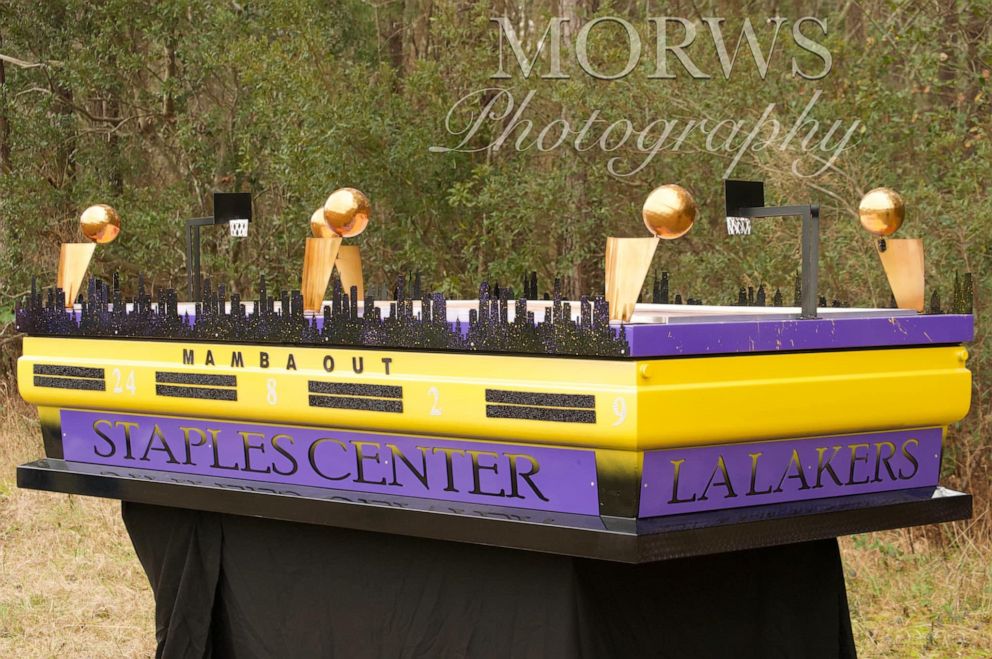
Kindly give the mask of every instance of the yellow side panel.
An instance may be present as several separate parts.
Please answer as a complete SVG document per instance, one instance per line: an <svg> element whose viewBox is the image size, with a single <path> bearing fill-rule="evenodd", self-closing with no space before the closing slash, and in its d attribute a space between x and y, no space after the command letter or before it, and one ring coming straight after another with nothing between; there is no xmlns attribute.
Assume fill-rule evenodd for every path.
<svg viewBox="0 0 992 659"><path fill-rule="evenodd" d="M344 349L28 337L17 369L21 396L35 405L355 429L385 432L477 438L628 450L888 429L948 425L968 413L971 381L964 348L949 347L626 361ZM311 406L311 381L338 384L383 385L402 388L402 413ZM160 373L236 375L236 401L159 395ZM565 421L536 418L502 418L491 414L487 390L544 395L541 413L555 415L555 406L584 408L564 411ZM105 390L84 390L35 385L35 365L103 368ZM511 401L504 409L520 410L532 401ZM589 404L574 404L575 396L585 397Z"/></svg>
<svg viewBox="0 0 992 659"><path fill-rule="evenodd" d="M935 347L748 356L656 361L649 364L638 394L638 424L643 446L677 446L905 428L944 426L962 419L969 411L971 394L971 374L965 366L967 351L962 347Z"/></svg>
<svg viewBox="0 0 992 659"><path fill-rule="evenodd" d="M24 399L33 404L67 408L112 410L204 418L213 418L468 438L486 438L586 446L634 445L637 424L624 410L624 425L614 434L614 401L624 399L620 407L632 410L636 399L635 362L388 351L361 349L283 347L28 337L18 367L19 388ZM487 393L489 389L595 397L595 422L559 422L487 417ZM402 387L402 413L311 407L309 381ZM237 401L166 397L157 394L156 372L236 375ZM34 386L35 364L104 368L107 391L88 391ZM245 367L232 367L232 352L241 352ZM184 349L194 351L193 365L183 364ZM267 354L268 368L260 367L262 353ZM206 365L208 350L215 364Z"/></svg>

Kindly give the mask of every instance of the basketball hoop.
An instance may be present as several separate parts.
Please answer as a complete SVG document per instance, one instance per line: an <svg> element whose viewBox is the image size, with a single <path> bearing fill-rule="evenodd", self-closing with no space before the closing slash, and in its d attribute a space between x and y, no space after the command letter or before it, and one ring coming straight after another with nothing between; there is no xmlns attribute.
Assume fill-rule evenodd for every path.
<svg viewBox="0 0 992 659"><path fill-rule="evenodd" d="M739 235L751 235L751 222L750 218L740 217L734 217L728 216L726 219L726 224L727 234L732 236Z"/></svg>
<svg viewBox="0 0 992 659"><path fill-rule="evenodd" d="M232 238L245 238L248 234L248 226L253 214L251 197L250 193L229 193L215 192L213 196L214 214L209 217L193 218L186 221L186 259L188 284L192 301L198 301L200 297L200 282L201 276L200 259L200 231L203 226L230 225L229 233Z"/></svg>

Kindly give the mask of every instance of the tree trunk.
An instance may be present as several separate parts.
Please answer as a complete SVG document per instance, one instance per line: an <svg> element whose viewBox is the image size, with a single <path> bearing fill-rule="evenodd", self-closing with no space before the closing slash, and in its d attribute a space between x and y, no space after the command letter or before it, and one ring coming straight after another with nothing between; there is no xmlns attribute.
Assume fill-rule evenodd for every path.
<svg viewBox="0 0 992 659"><path fill-rule="evenodd" d="M857 48L861 48L865 41L866 36L865 29L864 12L861 4L861 0L850 0L845 15L845 30L847 34L849 42L855 44Z"/></svg>
<svg viewBox="0 0 992 659"><path fill-rule="evenodd" d="M52 84L52 90L56 99L55 112L58 118L58 125L64 136L57 148L56 155L56 170L54 179L57 183L59 190L63 192L63 202L67 208L67 214L72 214L73 210L71 198L72 190L76 177L77 166L76 161L77 142L72 89L62 82L55 80Z"/></svg>
<svg viewBox="0 0 992 659"><path fill-rule="evenodd" d="M117 130L118 126L115 122L108 133L109 167L109 180L112 193L119 198L123 193L124 185L121 158L120 142ZM120 119L120 105L118 93L114 90L110 92L109 97L105 105L104 116Z"/></svg>
<svg viewBox="0 0 992 659"><path fill-rule="evenodd" d="M944 10L944 25L942 31L942 41L940 59L938 66L938 79L940 83L940 88L938 92L944 103L949 106L961 107L957 96L957 77L954 69L958 62L957 44L960 38L957 3L952 0Z"/></svg>
<svg viewBox="0 0 992 659"><path fill-rule="evenodd" d="M6 85L6 77L5 63L0 59L0 175L8 174L12 171L11 156L11 131L8 113L8 97ZM3 38L0 34L0 49L3 45Z"/></svg>
<svg viewBox="0 0 992 659"><path fill-rule="evenodd" d="M417 62L425 58L429 47L429 19L433 6L433 0L405 0L404 4L402 50L403 70L405 74L410 74Z"/></svg>
<svg viewBox="0 0 992 659"><path fill-rule="evenodd" d="M73 216L76 211L72 193L76 178L77 168L76 162L78 141L73 90L65 81L58 77L64 73L54 69L49 75L49 86L54 102L53 110L58 133L61 137L55 149L55 170L50 178L51 183L59 191L58 212L61 217L66 218ZM66 14L67 8L60 2L54 8L52 24L60 34L71 19Z"/></svg>
<svg viewBox="0 0 992 659"><path fill-rule="evenodd" d="M964 35L966 42L966 57L965 70L967 74L967 84L965 88L965 103L970 109L965 113L966 123L970 131L977 124L981 117L988 117L988 100L981 96L981 81L983 67L981 48L984 31L988 27L979 15L976 9L972 8L968 13L964 29ZM974 151L974 143L970 142L966 149L969 154Z"/></svg>
<svg viewBox="0 0 992 659"><path fill-rule="evenodd" d="M165 122L169 123L173 123L175 119L175 100L171 87L176 76L177 72L176 45L176 39L174 33L169 35L166 46L166 61L165 82L166 88L163 103L163 113Z"/></svg>
<svg viewBox="0 0 992 659"><path fill-rule="evenodd" d="M586 201L584 176L578 154L569 150L567 156L571 173L569 177L569 188L573 191L571 212L574 217L580 217L585 213ZM562 43L573 49L575 36L579 31L578 0L560 0L559 11L561 16L570 20L562 24ZM585 263L580 259L575 259L569 271L566 275L563 288L566 295L575 299L587 292L584 274L592 265ZM574 253L579 251L581 247L589 238L584 232L570 232L566 234L564 249L566 253ZM563 106L561 116L569 125L574 124L574 119L567 108Z"/></svg>

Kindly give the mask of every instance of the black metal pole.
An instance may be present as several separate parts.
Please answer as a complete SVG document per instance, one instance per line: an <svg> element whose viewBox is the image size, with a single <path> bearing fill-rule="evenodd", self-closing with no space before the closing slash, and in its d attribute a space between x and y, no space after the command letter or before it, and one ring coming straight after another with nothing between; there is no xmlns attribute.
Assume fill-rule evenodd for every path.
<svg viewBox="0 0 992 659"><path fill-rule="evenodd" d="M802 279L801 304L802 302L801 317L805 319L817 318L818 292L819 222L820 209L818 205L810 205L803 216L802 221L802 236L801 240L802 258L801 275Z"/></svg>
<svg viewBox="0 0 992 659"><path fill-rule="evenodd" d="M817 319L818 293L819 222L820 210L818 204L808 206L758 207L735 209L736 216L748 218L787 217L797 216L802 218L801 254L801 319Z"/></svg>
<svg viewBox="0 0 992 659"><path fill-rule="evenodd" d="M201 276L201 262L200 227L214 224L214 217L204 217L187 220L186 227L186 263L188 286L192 302L197 302L200 298Z"/></svg>

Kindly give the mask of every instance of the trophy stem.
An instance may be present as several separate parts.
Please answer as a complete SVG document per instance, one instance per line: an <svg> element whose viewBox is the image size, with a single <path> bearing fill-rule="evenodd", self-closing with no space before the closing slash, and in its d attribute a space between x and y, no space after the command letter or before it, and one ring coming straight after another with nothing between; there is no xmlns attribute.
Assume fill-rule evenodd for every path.
<svg viewBox="0 0 992 659"><path fill-rule="evenodd" d="M348 294L353 286L357 288L357 295L359 300L364 300L364 285L360 247L355 245L342 246L338 250L335 266L338 270L343 291Z"/></svg>
<svg viewBox="0 0 992 659"><path fill-rule="evenodd" d="M60 252L57 276L57 287L64 291L66 309L72 309L75 301L79 294L87 269L95 250L96 243L62 243Z"/></svg>
<svg viewBox="0 0 992 659"><path fill-rule="evenodd" d="M605 296L609 304L610 320L630 321L636 302L642 288L660 239L656 237L644 238L620 238L608 237L607 244L605 266Z"/></svg>
<svg viewBox="0 0 992 659"><path fill-rule="evenodd" d="M305 312L320 312L327 287L342 240L339 236L327 238L307 238L306 242L303 273L301 286Z"/></svg>
<svg viewBox="0 0 992 659"><path fill-rule="evenodd" d="M884 248L880 243L876 243L877 250L898 308L903 309L912 309L922 312L924 308L925 286L924 251L922 239L884 239Z"/></svg>

